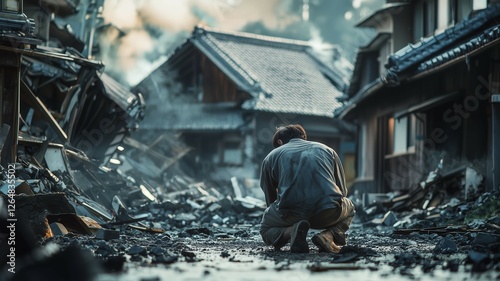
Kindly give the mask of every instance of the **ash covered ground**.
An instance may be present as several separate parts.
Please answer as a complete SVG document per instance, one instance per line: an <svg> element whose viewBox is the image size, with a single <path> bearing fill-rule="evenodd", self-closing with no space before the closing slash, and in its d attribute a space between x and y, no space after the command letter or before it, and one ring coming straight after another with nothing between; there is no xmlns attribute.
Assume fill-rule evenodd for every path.
<svg viewBox="0 0 500 281"><path fill-rule="evenodd" d="M494 280L500 279L499 252L500 243L498 209L498 193L484 193L467 202L459 203L453 200L430 211L415 209L398 212L389 210L379 203L366 206L357 206L357 215L348 233L348 243L339 254L320 253L310 241L310 254L291 254L287 245L279 251L263 244L258 231L262 209L254 205L223 202L228 199L207 202L204 198L194 198L184 195L177 200L144 206L153 217L136 224L107 225L108 232L92 235L64 234L43 240L37 247L39 253L33 254L12 280L220 280L227 277L236 280L323 280L340 277L364 280ZM309 230L309 241L317 230ZM145 209L134 209L130 213L139 213ZM474 207L475 212L466 212Z"/></svg>
<svg viewBox="0 0 500 281"><path fill-rule="evenodd" d="M402 192L375 194L354 192L349 196L356 206L356 215L348 233L348 244L337 254L320 253L309 239L320 230L310 230L308 235L310 254L291 254L287 245L279 251L263 243L258 230L262 214L266 207L258 183L234 178L221 189L211 183L193 181L186 177L176 176L165 182L165 188L149 189L143 186L121 184L124 178L112 172L102 173L95 171L94 175L106 180L108 188L104 189L96 183L84 193L69 181L62 193L55 188L29 195L39 185L20 184L14 196L16 201L15 274L7 270L14 268L2 253L4 267L0 273L0 280L14 281L37 280L65 281L186 280L220 280L227 277L236 280L325 280L334 277L353 278L357 280L498 280L500 276L500 192L487 192L481 184L473 185L466 182L481 182L481 176L467 167L440 174L432 173L413 189ZM4 200L0 200L0 216L6 223L8 214ZM19 165L17 174L38 171L32 167ZM1 251L10 251L3 243Z"/></svg>

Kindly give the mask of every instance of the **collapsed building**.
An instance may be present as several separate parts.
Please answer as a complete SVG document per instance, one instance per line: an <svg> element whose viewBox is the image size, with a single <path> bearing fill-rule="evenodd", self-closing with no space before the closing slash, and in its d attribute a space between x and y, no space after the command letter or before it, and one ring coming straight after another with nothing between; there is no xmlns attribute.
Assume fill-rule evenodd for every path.
<svg viewBox="0 0 500 281"><path fill-rule="evenodd" d="M100 4L94 1L77 1L81 6L93 9L76 9L77 2L25 1L24 7L36 20L23 13L23 2L12 1L11 5L3 5L0 26L0 51L2 55L0 74L2 110L1 148L2 184L0 188L3 197L9 196L15 204L15 217L26 221L39 238L52 236L49 224L63 218L68 221L68 225L79 225L79 231L89 234L89 226L77 215L86 215L99 222L110 221L115 216L111 213L113 196L129 187L140 189L108 167L113 161L112 157L123 140L143 117L145 104L140 94L133 94L104 72L104 64L83 54L89 47L84 44L66 44L87 40L67 30L57 29L57 22L63 17L94 15L94 20L99 7L91 6Z"/></svg>

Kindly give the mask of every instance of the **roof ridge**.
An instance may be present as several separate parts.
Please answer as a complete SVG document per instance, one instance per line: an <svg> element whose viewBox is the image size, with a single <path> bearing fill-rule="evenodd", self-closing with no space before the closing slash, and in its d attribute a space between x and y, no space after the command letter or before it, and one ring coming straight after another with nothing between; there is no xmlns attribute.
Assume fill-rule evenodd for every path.
<svg viewBox="0 0 500 281"><path fill-rule="evenodd" d="M273 43L300 46L300 51L303 51L309 55L318 65L324 69L323 73L331 78L339 88L344 89L349 83L342 78L340 74L336 73L336 71L342 71L333 66L330 66L323 62L314 51L315 49L314 44L306 41L296 40L279 37L275 37L249 33L234 31L224 31L214 28L197 25L193 32L193 37L203 35L212 42L211 38L220 39L220 35L225 36L238 37L246 39L257 40ZM257 83L256 88L266 94L270 94L267 90L263 89L254 76L246 70L241 67L242 64L224 51L219 48L230 60L234 61L245 74L255 82ZM323 49L329 46L332 50L334 49L340 52L342 51L338 45L325 43L327 44L322 44Z"/></svg>
<svg viewBox="0 0 500 281"><path fill-rule="evenodd" d="M238 37L243 39L247 39L271 43L287 45L291 45L303 47L313 48L312 44L308 41L274 36L262 35L253 33L238 31L232 31L215 28L206 26L199 25L194 28L193 34L201 34L205 32L215 35L223 36ZM325 47L331 47L333 48L338 46L331 44L324 44Z"/></svg>

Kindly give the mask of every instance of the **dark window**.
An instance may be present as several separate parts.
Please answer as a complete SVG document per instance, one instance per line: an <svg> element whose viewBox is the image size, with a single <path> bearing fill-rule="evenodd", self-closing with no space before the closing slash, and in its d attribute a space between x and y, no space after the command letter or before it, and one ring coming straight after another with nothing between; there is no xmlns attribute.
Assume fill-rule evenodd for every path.
<svg viewBox="0 0 500 281"><path fill-rule="evenodd" d="M438 13L437 8L437 0L425 0L420 2L416 3L414 15L414 40L419 42L420 38L432 36L437 27L437 17Z"/></svg>
<svg viewBox="0 0 500 281"><path fill-rule="evenodd" d="M426 0L428 1L424 1L423 6L424 4L423 11L424 15L423 16L423 29L424 33L423 36L425 37L433 35L433 34L437 27L437 1L435 0Z"/></svg>
<svg viewBox="0 0 500 281"><path fill-rule="evenodd" d="M452 25L456 23L457 23L459 15L458 10L458 0L449 0L449 7L448 12L449 20L449 24Z"/></svg>
<svg viewBox="0 0 500 281"><path fill-rule="evenodd" d="M448 12L449 18L449 24L454 25L458 23L468 16L473 9L473 8L477 9L486 8L488 0L449 0L449 8Z"/></svg>
<svg viewBox="0 0 500 281"><path fill-rule="evenodd" d="M428 9L429 3L426 1L423 2L422 13L422 25L423 37L428 34L430 24L428 18L429 20L429 11Z"/></svg>

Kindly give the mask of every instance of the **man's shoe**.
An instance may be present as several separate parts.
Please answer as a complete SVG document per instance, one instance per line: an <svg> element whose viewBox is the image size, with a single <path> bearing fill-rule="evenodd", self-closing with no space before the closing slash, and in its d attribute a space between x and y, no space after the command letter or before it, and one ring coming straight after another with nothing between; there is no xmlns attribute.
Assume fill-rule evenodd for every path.
<svg viewBox="0 0 500 281"><path fill-rule="evenodd" d="M285 246L288 242L288 240L286 241L281 240L277 242L274 246L274 250L277 251L281 251L281 248Z"/></svg>
<svg viewBox="0 0 500 281"><path fill-rule="evenodd" d="M307 240L307 234L310 226L308 222L304 220L297 223L293 226L293 229L291 235L291 241L290 252L295 253L309 253L309 248Z"/></svg>
<svg viewBox="0 0 500 281"><path fill-rule="evenodd" d="M333 236L331 232L329 230L325 230L320 233L313 236L312 238L312 242L318 247L320 252L338 253L341 249L338 245L337 246L333 240Z"/></svg>

